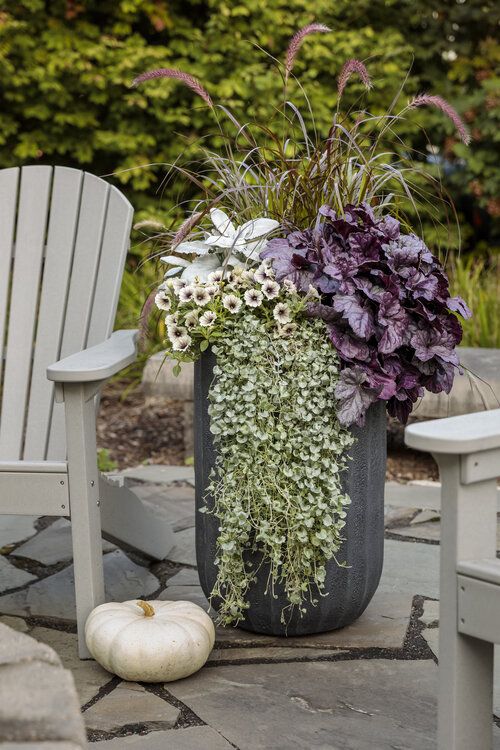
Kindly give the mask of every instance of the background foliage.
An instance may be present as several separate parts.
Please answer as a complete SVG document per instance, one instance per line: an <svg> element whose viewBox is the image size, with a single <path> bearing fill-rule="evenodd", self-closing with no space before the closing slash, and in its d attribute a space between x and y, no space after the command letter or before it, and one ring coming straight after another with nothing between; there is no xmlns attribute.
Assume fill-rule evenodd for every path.
<svg viewBox="0 0 500 750"><path fill-rule="evenodd" d="M347 57L364 59L376 84L368 100L371 111L381 112L393 99L407 71L411 68L403 98L426 90L442 94L453 103L466 120L475 139L468 150L456 141L448 121L426 108L404 124L402 135L414 147L444 168L445 181L460 212L464 247L488 251L499 244L500 182L496 153L499 137L500 98L498 93L500 45L495 39L500 12L494 0L318 0L313 5L307 0L63 0L5 0L0 11L0 167L36 162L68 164L115 177L141 214L168 222L178 218L170 209L186 196L184 185L162 184L169 164L183 151L187 159L194 157L201 134L213 146L219 142L211 114L186 88L169 81L151 82L135 90L129 87L134 75L157 66L177 66L199 77L213 96L245 120L270 118L282 84L269 58L256 45L282 60L289 36L299 27L316 19L332 27L332 34L309 37L302 49L295 70L310 97L319 124L326 129L336 100L335 78ZM352 104L363 105L362 87L353 82L349 89ZM295 88L295 100L300 103L300 90ZM426 134L418 127L425 122Z"/></svg>

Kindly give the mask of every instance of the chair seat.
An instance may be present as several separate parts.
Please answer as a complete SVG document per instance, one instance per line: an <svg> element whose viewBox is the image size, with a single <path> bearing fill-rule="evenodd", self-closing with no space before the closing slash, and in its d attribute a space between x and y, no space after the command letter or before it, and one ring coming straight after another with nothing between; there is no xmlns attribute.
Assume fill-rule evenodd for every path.
<svg viewBox="0 0 500 750"><path fill-rule="evenodd" d="M500 559L485 558L485 559L472 560L462 561L457 564L457 573L472 578L500 586Z"/></svg>

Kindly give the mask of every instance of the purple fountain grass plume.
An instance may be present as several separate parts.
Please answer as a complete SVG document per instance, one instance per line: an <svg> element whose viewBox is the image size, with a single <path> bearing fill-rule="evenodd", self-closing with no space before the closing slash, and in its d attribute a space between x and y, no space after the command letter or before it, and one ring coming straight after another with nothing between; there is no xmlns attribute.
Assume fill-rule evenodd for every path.
<svg viewBox="0 0 500 750"><path fill-rule="evenodd" d="M171 249L174 250L189 234L192 229L199 221L203 217L204 213L203 211L199 211L194 213L185 220L181 225L173 237L171 243Z"/></svg>
<svg viewBox="0 0 500 750"><path fill-rule="evenodd" d="M441 96L435 95L423 94L415 97L408 105L411 109L427 105L435 107L441 111L451 120L464 144L469 145L471 141L471 137L463 121L455 109Z"/></svg>
<svg viewBox="0 0 500 750"><path fill-rule="evenodd" d="M307 25L295 33L290 42L287 50L285 64L285 81L287 81L292 69L299 50L306 36L315 33L326 33L332 30L324 24L316 23L312 23Z"/></svg>
<svg viewBox="0 0 500 750"><path fill-rule="evenodd" d="M169 68L160 68L143 73L136 77L132 83L134 87L145 81L157 78L169 78L179 80L192 90L205 101L208 106L213 107L212 99L206 90L197 79L189 74L177 69Z"/></svg>
<svg viewBox="0 0 500 750"><path fill-rule="evenodd" d="M338 96L341 97L349 79L354 73L358 74L362 82L368 90L372 87L372 82L368 72L364 64L360 60L354 59L349 59L344 65L338 79Z"/></svg>

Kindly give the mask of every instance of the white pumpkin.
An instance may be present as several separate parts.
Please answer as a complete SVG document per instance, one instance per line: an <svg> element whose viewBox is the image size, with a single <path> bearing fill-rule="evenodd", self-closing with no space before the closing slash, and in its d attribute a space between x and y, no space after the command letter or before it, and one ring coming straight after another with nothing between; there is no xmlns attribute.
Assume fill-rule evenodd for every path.
<svg viewBox="0 0 500 750"><path fill-rule="evenodd" d="M200 607L188 601L158 601L128 601L121 603L106 603L95 608L88 617L85 628L85 634L87 646L94 659L107 670L128 681L153 682L168 682L184 678L200 669L205 663L214 645L215 631L211 617Z"/></svg>

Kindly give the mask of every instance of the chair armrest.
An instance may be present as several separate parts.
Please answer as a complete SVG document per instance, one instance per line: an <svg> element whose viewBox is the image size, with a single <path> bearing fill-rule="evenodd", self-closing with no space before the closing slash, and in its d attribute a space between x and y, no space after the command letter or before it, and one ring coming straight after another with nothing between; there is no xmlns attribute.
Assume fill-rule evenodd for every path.
<svg viewBox="0 0 500 750"><path fill-rule="evenodd" d="M120 330L114 332L108 340L82 351L69 356L47 367L47 379L60 383L81 383L106 380L133 362L136 357L136 346L137 330Z"/></svg>
<svg viewBox="0 0 500 750"><path fill-rule="evenodd" d="M405 442L409 447L426 452L445 454L464 454L475 453L500 448L500 409L492 410L435 420L411 425L405 429Z"/></svg>

